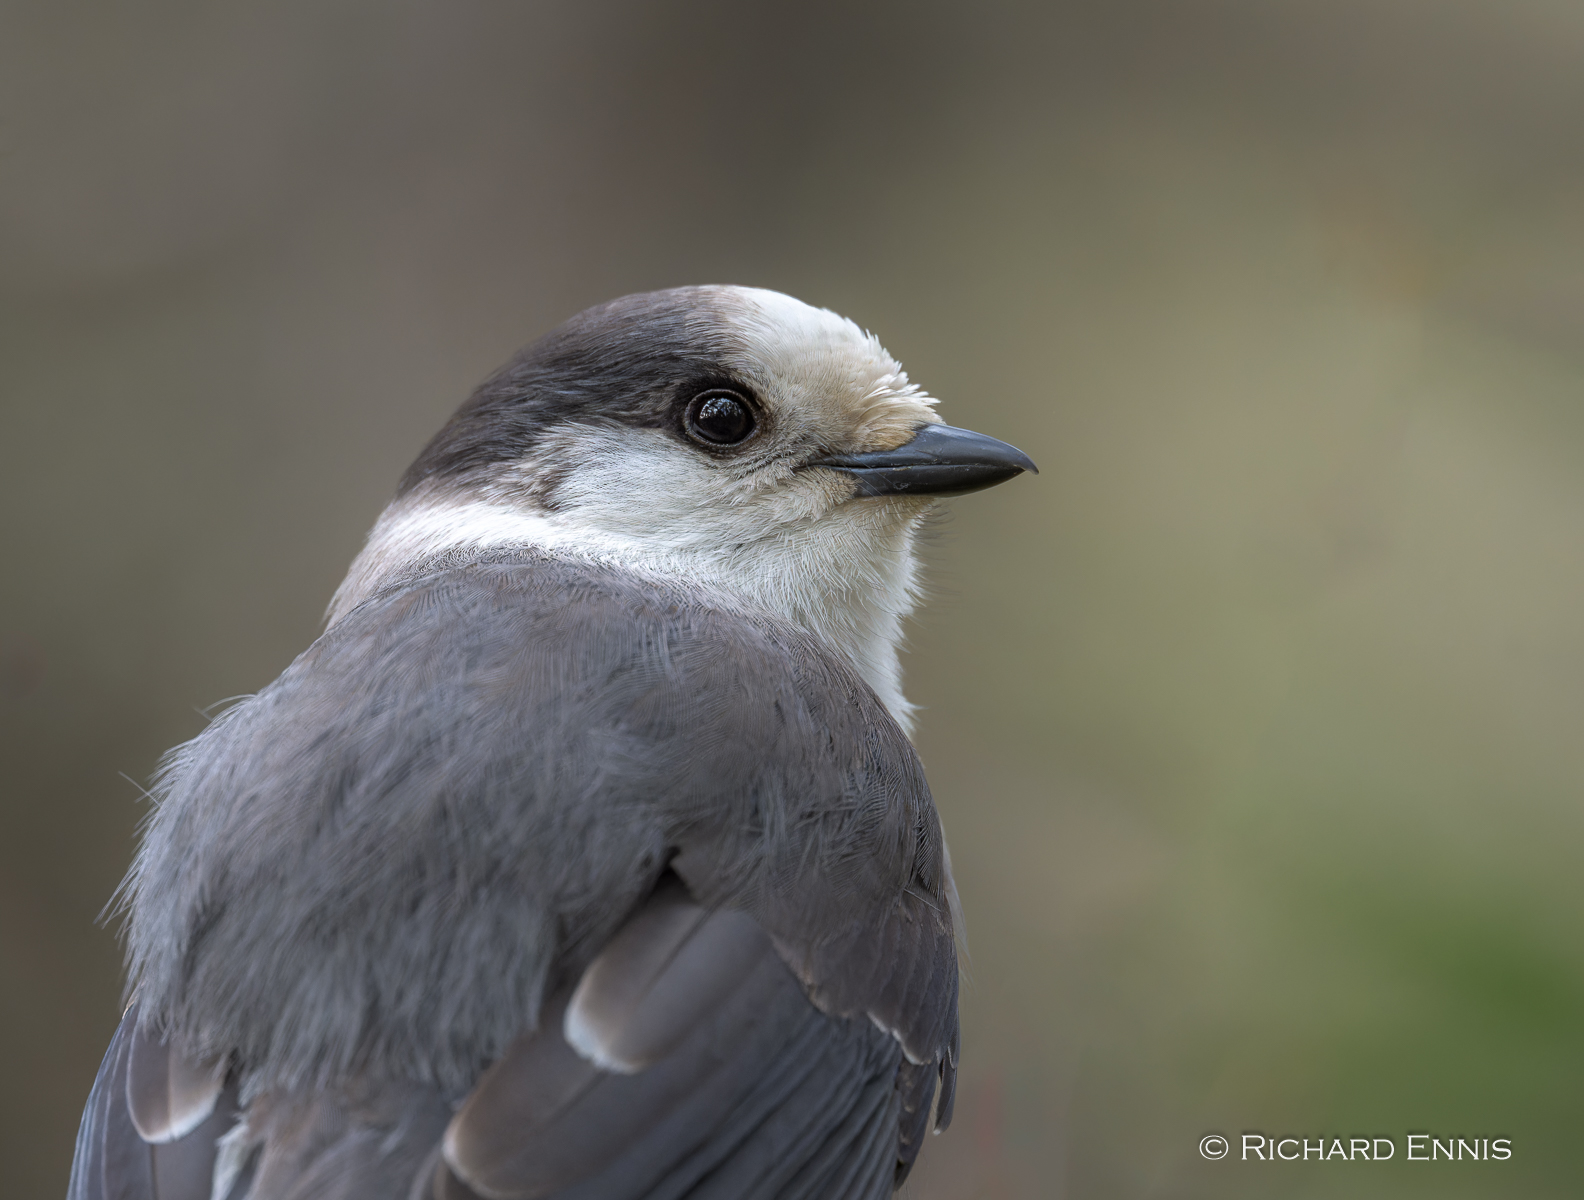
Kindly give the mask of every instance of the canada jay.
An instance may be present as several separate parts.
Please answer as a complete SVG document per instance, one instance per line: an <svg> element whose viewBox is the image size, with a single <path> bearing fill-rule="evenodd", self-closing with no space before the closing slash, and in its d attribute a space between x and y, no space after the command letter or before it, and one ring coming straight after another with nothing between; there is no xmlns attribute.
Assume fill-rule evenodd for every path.
<svg viewBox="0 0 1584 1200"><path fill-rule="evenodd" d="M884 1198L908 1172L927 1126L949 1121L957 1057L956 896L939 821L911 742L897 647L916 592L915 535L935 497L987 487L1035 466L1011 445L939 423L930 401L877 342L849 321L771 291L699 286L628 297L583 312L529 348L475 392L416 459L333 599L326 631L271 685L227 711L164 762L141 848L124 887L132 1001L106 1055L79 1130L70 1200L712 1200Z"/></svg>

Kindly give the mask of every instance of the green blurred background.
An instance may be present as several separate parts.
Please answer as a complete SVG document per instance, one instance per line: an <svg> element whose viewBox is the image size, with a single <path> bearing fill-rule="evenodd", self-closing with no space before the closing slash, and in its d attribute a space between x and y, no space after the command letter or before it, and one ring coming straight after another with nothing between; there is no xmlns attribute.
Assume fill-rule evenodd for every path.
<svg viewBox="0 0 1584 1200"><path fill-rule="evenodd" d="M471 387L520 345L583 306L626 292L706 280L768 285L847 314L877 332L956 422L1012 440L1044 473L956 503L930 550L934 599L913 629L909 692L925 706L918 740L948 826L970 934L963 1093L953 1130L930 1144L909 1200L1179 1197L1573 1197L1584 1177L1584 940L1580 937L1584 679L1584 8L1574 0L1083 0L1077 3L651 4L300 0L245 4L7 0L0 12L0 751L0 1173L7 1196L61 1195L79 1109L118 1011L119 945L94 919L125 868L157 755L202 727L201 707L261 687L316 635L325 602L409 458ZM1202 1134L1393 1136L1391 1164L1204 1162ZM1405 1164L1406 1132L1512 1138L1509 1162Z"/></svg>

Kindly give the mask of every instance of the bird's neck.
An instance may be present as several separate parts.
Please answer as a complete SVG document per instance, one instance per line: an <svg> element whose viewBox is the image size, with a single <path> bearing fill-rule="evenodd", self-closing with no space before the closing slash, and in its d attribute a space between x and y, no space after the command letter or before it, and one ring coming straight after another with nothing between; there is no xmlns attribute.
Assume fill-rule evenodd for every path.
<svg viewBox="0 0 1584 1200"><path fill-rule="evenodd" d="M750 607L770 611L810 633L849 662L909 734L914 708L903 695L900 655L904 622L917 603L918 571L915 550L919 514L887 512L868 505L837 518L781 528L745 546L662 548L590 529L560 515L533 512L487 500L421 501L405 499L393 503L379 519L332 601L327 617L331 624L379 590L450 554L521 547L686 582Z"/></svg>

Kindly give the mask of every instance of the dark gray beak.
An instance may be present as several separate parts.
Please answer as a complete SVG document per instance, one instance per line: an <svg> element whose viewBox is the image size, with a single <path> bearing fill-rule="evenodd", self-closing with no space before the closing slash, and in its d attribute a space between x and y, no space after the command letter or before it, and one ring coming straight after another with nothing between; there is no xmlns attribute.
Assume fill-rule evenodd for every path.
<svg viewBox="0 0 1584 1200"><path fill-rule="evenodd" d="M992 487L1026 471L1037 474L1037 467L1027 455L1007 443L971 431L940 424L929 424L921 428L912 440L890 451L822 458L807 465L839 471L856 479L856 497L894 495L957 495Z"/></svg>

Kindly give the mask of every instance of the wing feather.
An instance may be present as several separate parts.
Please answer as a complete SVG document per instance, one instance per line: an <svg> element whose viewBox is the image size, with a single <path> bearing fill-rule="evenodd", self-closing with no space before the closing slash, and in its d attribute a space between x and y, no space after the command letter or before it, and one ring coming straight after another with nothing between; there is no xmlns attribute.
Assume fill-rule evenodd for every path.
<svg viewBox="0 0 1584 1200"><path fill-rule="evenodd" d="M146 1029L138 1028L133 1033L128 1054L126 1100L132 1121L143 1140L151 1144L171 1144L193 1131L214 1112L228 1073L224 1059L199 1064Z"/></svg>
<svg viewBox="0 0 1584 1200"><path fill-rule="evenodd" d="M659 1028L673 1048L642 1070L614 1073L579 1055L561 1034L553 1009L541 1030L518 1044L492 1069L452 1122L445 1143L446 1162L461 1182L490 1200L712 1200L779 1197L800 1173L829 1200L868 1194L850 1189L869 1172L853 1156L878 1153L888 1180L896 1168L898 1043L866 1021L834 1018L819 1012L758 925L741 913L710 913L679 898L680 886L668 880L586 971L576 991L585 1004L606 1015L603 1031L647 1058L646 1032ZM639 944L646 931L663 945L647 950ZM889 1131L884 1146L868 1137L876 1128ZM658 1020L645 1013L646 1003L663 1010Z"/></svg>
<svg viewBox="0 0 1584 1200"><path fill-rule="evenodd" d="M104 1058L80 1126L67 1200L211 1200L218 1140L225 1135L237 1118L236 1094L220 1077L210 1090L214 1070L199 1078L178 1064L173 1072L165 1061L175 1053L138 1028L138 1012L135 1004L125 1013ZM164 1140L151 1141L141 1135L134 1111L134 1098L150 1099L150 1112L178 1115L175 1132L169 1120L155 1130ZM167 1100L163 1109L156 1098L163 1092Z"/></svg>

